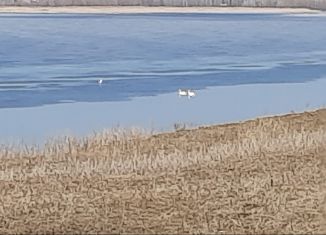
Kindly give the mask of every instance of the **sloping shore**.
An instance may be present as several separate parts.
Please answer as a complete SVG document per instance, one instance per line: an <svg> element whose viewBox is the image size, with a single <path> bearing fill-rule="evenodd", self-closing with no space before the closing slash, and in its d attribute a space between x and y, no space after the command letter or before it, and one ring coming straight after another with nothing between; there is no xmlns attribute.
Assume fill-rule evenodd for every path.
<svg viewBox="0 0 326 235"><path fill-rule="evenodd" d="M17 6L0 6L0 13L81 13L104 14L112 14L135 13L262 13L282 13L286 14L295 13L299 14L310 13L317 13L321 11L302 8L269 8L237 7L153 7L131 6L123 6L119 7L113 6L71 6L49 7L33 6L35 7Z"/></svg>
<svg viewBox="0 0 326 235"><path fill-rule="evenodd" d="M219 233L256 234L297 233L304 234L325 232L325 178L326 108L317 111L273 117L261 118L239 123L204 127L191 130L180 130L175 132L153 135L133 130L127 131L115 130L111 132L98 134L82 140L68 138L62 142L49 143L43 151L27 147L19 152L3 146L0 153L0 214L0 233L53 233L57 234L78 233L88 234L99 233L164 233L168 234Z"/></svg>

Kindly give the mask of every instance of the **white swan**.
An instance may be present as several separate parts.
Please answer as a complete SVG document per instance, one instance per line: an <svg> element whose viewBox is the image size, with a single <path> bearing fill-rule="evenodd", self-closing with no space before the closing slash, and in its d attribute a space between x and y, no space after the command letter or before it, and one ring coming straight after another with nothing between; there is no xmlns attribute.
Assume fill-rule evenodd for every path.
<svg viewBox="0 0 326 235"><path fill-rule="evenodd" d="M187 96L188 95L187 90L183 90L179 89L178 92L179 97L183 96Z"/></svg>
<svg viewBox="0 0 326 235"><path fill-rule="evenodd" d="M191 97L195 97L196 95L195 91L189 90L187 90L187 95L190 100Z"/></svg>
<svg viewBox="0 0 326 235"><path fill-rule="evenodd" d="M102 84L103 80L101 79L97 80L98 85L99 84Z"/></svg>

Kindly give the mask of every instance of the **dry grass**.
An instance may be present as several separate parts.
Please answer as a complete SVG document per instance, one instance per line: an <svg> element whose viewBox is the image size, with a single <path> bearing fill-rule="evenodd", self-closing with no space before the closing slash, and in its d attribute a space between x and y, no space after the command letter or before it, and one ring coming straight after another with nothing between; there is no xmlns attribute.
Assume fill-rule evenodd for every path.
<svg viewBox="0 0 326 235"><path fill-rule="evenodd" d="M0 233L154 233L222 233L297 234L326 233L326 185L324 181L326 169L326 109L316 111L254 120L236 124L221 125L154 135L138 130L113 130L80 140L72 138L48 143L44 148L26 147L17 151L15 147L2 146L0 150Z"/></svg>

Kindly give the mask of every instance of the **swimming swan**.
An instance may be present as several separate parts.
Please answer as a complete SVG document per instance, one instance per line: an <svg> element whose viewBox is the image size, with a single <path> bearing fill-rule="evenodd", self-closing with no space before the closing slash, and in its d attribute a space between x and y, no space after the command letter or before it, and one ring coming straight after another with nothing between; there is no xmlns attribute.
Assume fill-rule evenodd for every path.
<svg viewBox="0 0 326 235"><path fill-rule="evenodd" d="M179 89L178 92L179 97L183 96L187 96L188 95L187 90L183 90Z"/></svg>
<svg viewBox="0 0 326 235"><path fill-rule="evenodd" d="M187 90L187 95L190 100L191 97L195 97L196 95L195 91L189 90Z"/></svg>

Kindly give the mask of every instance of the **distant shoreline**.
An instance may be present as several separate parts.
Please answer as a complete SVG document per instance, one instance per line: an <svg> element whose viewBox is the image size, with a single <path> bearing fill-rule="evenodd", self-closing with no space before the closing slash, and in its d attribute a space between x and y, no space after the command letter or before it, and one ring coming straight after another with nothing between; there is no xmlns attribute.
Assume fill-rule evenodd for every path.
<svg viewBox="0 0 326 235"><path fill-rule="evenodd" d="M121 14L144 13L223 13L221 14L229 13L246 14L250 13L257 14L269 14L273 13L292 14L319 13L322 11L303 8L275 8L233 7L152 7L130 6L118 6L120 7L112 6L70 6L50 7L32 6L34 7L18 6L2 6L0 9L0 13L62 13L105 14Z"/></svg>

